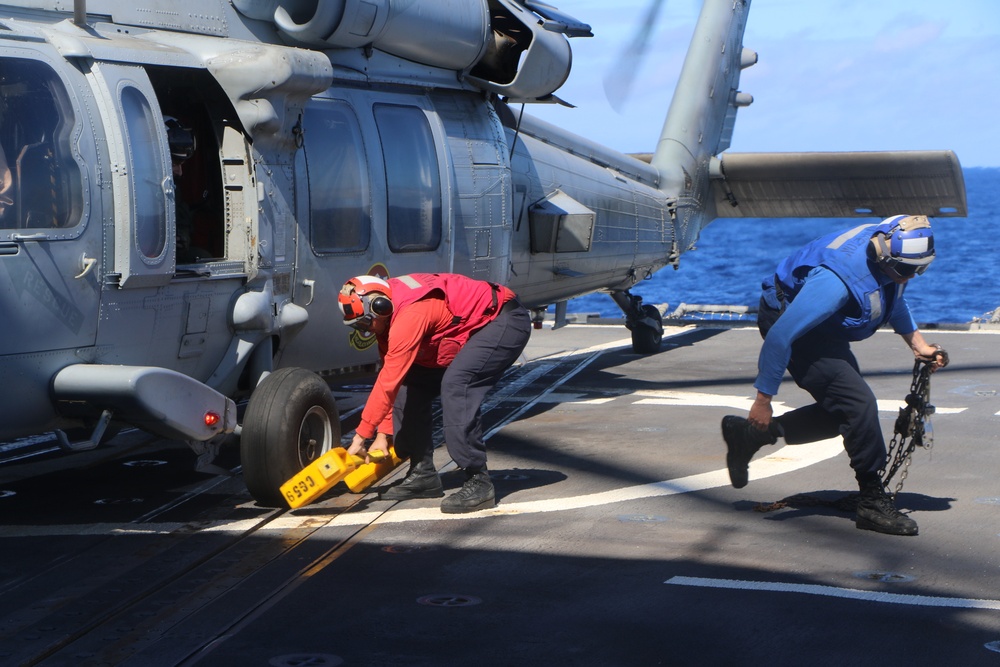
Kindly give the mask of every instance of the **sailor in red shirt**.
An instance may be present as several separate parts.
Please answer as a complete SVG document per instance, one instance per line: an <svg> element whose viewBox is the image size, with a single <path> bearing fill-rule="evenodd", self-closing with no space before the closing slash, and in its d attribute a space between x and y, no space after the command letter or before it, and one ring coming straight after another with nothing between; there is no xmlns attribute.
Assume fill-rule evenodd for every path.
<svg viewBox="0 0 1000 667"><path fill-rule="evenodd" d="M386 280L375 276L355 276L344 285L339 295L346 325L375 334L383 362L348 452L361 454L367 440L374 440L368 449L387 450L392 435L397 456L410 459L410 470L402 482L382 492L381 499L400 500L441 497L445 493L433 462L431 402L439 396L441 400L444 438L450 456L467 475L463 487L440 503L444 513L466 513L496 506L495 493L487 468L480 409L486 394L521 354L530 336L530 316L509 288L455 274L411 274ZM394 434L393 405L402 403L401 432Z"/></svg>

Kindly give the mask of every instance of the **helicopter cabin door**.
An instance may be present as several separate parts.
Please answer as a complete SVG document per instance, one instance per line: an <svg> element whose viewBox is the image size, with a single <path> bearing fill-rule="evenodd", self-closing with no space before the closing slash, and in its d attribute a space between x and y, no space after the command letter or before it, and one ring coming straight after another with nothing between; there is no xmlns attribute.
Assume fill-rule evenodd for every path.
<svg viewBox="0 0 1000 667"><path fill-rule="evenodd" d="M111 163L110 178L113 193L115 230L112 274L122 288L158 286L169 283L173 276L175 264L174 230L175 220L173 182L169 152L163 128L163 119L149 78L142 67L98 61L94 64L92 74L104 123Z"/></svg>
<svg viewBox="0 0 1000 667"><path fill-rule="evenodd" d="M381 259L377 240L373 238L373 202L375 187L359 114L346 95L342 98L314 98L307 104L302 117L302 148L295 155L295 214L300 224L288 233L297 233L293 301L309 313L309 323L282 352L282 365L299 365L323 371L332 371L346 364L366 363L355 350L371 348L371 344L351 346L338 301L339 288L349 277L370 272Z"/></svg>
<svg viewBox="0 0 1000 667"><path fill-rule="evenodd" d="M443 129L426 95L344 90L335 97L314 97L305 107L302 123L303 150L297 154L295 169L296 212L299 221L294 302L309 312L309 324L283 353L282 364L304 363L304 354L315 368L334 369L351 359L351 364L367 362L357 351L366 351L374 359L373 339L362 339L344 327L338 300L339 289L351 276L370 274L391 277L417 272L446 272L454 270L450 237L450 210L446 193L451 191Z"/></svg>
<svg viewBox="0 0 1000 667"><path fill-rule="evenodd" d="M95 133L89 127L93 103L82 75L75 68L63 66L61 59L52 60L27 47L18 48L5 44L0 51L0 312L5 317L0 332L0 355L16 355L92 346L97 332L100 284L95 267L101 252L101 211L93 178L87 166L97 152ZM45 396L32 395L23 407L4 405L7 414L22 414L48 402Z"/></svg>

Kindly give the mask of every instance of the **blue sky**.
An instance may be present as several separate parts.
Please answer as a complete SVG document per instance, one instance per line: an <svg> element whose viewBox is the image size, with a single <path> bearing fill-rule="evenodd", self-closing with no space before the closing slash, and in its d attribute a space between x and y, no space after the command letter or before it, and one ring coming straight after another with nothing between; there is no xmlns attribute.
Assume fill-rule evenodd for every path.
<svg viewBox="0 0 1000 667"><path fill-rule="evenodd" d="M754 105L740 110L730 152L952 149L965 167L1000 166L1000 0L753 0L743 44L759 54L759 63L743 72L739 89L754 96ZM649 53L639 66L632 92L616 111L608 102L603 84L640 23L649 0L546 0L594 28L595 38L573 39L573 72L557 94L577 109L532 104L528 112L623 152L652 151L659 135L700 6L700 0L666 0L655 27Z"/></svg>

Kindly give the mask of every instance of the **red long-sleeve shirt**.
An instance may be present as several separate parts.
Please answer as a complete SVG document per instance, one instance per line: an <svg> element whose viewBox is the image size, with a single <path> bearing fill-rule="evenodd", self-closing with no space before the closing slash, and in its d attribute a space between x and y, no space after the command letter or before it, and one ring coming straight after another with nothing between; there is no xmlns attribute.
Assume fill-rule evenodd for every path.
<svg viewBox="0 0 1000 667"><path fill-rule="evenodd" d="M443 298L428 297L411 304L396 314L388 333L387 341L379 340L380 348L385 350L382 358L383 364L361 415L361 421L356 430L357 434L367 439L374 437L376 431L388 435L393 434L392 408L405 376L417 358L422 342L452 325L453 315L448 309Z"/></svg>

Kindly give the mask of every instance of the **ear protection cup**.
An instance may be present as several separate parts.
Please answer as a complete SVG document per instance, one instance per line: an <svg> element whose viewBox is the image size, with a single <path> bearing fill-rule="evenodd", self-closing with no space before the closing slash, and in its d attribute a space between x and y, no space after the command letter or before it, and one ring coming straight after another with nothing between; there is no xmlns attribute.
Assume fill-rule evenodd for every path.
<svg viewBox="0 0 1000 667"><path fill-rule="evenodd" d="M381 294L377 294L370 300L370 312L379 317L386 317L392 315L393 311L393 304L389 298Z"/></svg>
<svg viewBox="0 0 1000 667"><path fill-rule="evenodd" d="M877 260L883 270L896 278L909 278L923 273L935 257L933 232L926 216L898 216L887 221L895 224L887 233L878 233L871 239L877 254Z"/></svg>

